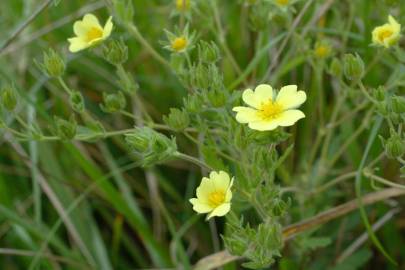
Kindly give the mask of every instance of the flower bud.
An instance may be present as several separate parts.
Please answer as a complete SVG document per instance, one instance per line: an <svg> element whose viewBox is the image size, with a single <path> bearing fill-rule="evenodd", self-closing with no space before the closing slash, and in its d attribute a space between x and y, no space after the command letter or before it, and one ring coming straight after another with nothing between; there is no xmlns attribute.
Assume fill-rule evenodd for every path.
<svg viewBox="0 0 405 270"><path fill-rule="evenodd" d="M405 113L405 98L400 96L395 96L391 98L391 101L392 111L399 114Z"/></svg>
<svg viewBox="0 0 405 270"><path fill-rule="evenodd" d="M268 27L270 18L269 7L267 4L260 4L253 6L250 13L249 14L249 25L252 30L257 32L265 30Z"/></svg>
<svg viewBox="0 0 405 270"><path fill-rule="evenodd" d="M78 91L74 90L70 93L70 99L69 97L70 104L73 110L79 113L81 113L84 111L85 107L84 99L82 94Z"/></svg>
<svg viewBox="0 0 405 270"><path fill-rule="evenodd" d="M343 60L343 65L344 73L347 79L356 81L361 79L363 77L364 73L364 63L363 61L357 53L355 57L353 54L345 54Z"/></svg>
<svg viewBox="0 0 405 270"><path fill-rule="evenodd" d="M215 43L213 42L208 43L202 40L201 40L199 44L198 45L198 51L199 59L206 64L215 63L220 60L220 53L219 49Z"/></svg>
<svg viewBox="0 0 405 270"><path fill-rule="evenodd" d="M7 85L3 87L1 91L1 103L5 109L9 111L13 111L15 108L18 102L18 95L17 91L13 85Z"/></svg>
<svg viewBox="0 0 405 270"><path fill-rule="evenodd" d="M392 131L391 132L391 136L385 141L380 137L383 141L384 146L387 157L392 158L402 157L404 155L405 151L405 142L399 135Z"/></svg>
<svg viewBox="0 0 405 270"><path fill-rule="evenodd" d="M52 77L59 77L63 75L65 70L65 63L61 56L52 49L49 49L48 52L44 52L43 55L43 59L42 63L37 63L37 64L43 71L47 76Z"/></svg>
<svg viewBox="0 0 405 270"><path fill-rule="evenodd" d="M217 108L222 107L226 104L227 99L227 95L226 94L225 89L213 89L209 91L208 90L207 97L213 107Z"/></svg>
<svg viewBox="0 0 405 270"><path fill-rule="evenodd" d="M77 124L73 116L73 115L67 120L58 117L54 117L55 124L56 126L56 134L60 139L65 140L70 140L74 138L76 134L77 126Z"/></svg>
<svg viewBox="0 0 405 270"><path fill-rule="evenodd" d="M189 116L187 112L185 110L181 110L176 108L171 108L169 113L168 116L164 116L163 119L164 122L175 131L182 131L188 127L190 122Z"/></svg>
<svg viewBox="0 0 405 270"><path fill-rule="evenodd" d="M105 59L109 62L114 65L118 65L122 64L126 62L128 58L128 48L124 43L122 40L116 41L118 40L112 40L106 44L103 48L103 55Z"/></svg>
<svg viewBox="0 0 405 270"><path fill-rule="evenodd" d="M142 166L146 167L165 162L174 156L177 151L177 146L174 138L170 139L164 135L155 131L148 127L144 127L140 128L136 128L133 132L125 134L125 139L129 146L133 149L135 153L139 158Z"/></svg>
<svg viewBox="0 0 405 270"><path fill-rule="evenodd" d="M183 99L183 103L186 110L191 113L197 113L201 112L203 104L203 102L201 96L197 94L190 94L190 95Z"/></svg>
<svg viewBox="0 0 405 270"><path fill-rule="evenodd" d="M115 16L120 22L124 23L128 23L132 22L134 14L134 9L131 0L113 0L113 4L114 10L116 16Z"/></svg>
<svg viewBox="0 0 405 270"><path fill-rule="evenodd" d="M386 89L385 90L384 86L379 86L378 88L374 89L373 90L372 94L374 98L378 101L382 102L385 101Z"/></svg>
<svg viewBox="0 0 405 270"><path fill-rule="evenodd" d="M205 90L209 88L210 82L209 73L208 68L204 65L200 63L196 66L193 67L190 72L191 80L192 85L196 88L201 90Z"/></svg>
<svg viewBox="0 0 405 270"><path fill-rule="evenodd" d="M329 69L329 73L333 76L339 78L341 77L342 73L342 66L341 61L337 58L333 58L330 65Z"/></svg>
<svg viewBox="0 0 405 270"><path fill-rule="evenodd" d="M122 92L118 92L117 94L108 94L104 92L103 93L103 98L104 104L100 104L101 109L105 112L110 113L118 112L122 110L126 107L126 101L125 97Z"/></svg>

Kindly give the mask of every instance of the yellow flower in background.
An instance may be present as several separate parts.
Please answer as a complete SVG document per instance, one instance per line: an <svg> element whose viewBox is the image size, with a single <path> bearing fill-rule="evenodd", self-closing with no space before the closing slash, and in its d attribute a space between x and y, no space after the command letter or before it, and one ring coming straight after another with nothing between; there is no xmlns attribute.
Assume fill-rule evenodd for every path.
<svg viewBox="0 0 405 270"><path fill-rule="evenodd" d="M183 52L186 48L188 44L188 40L184 37L176 37L171 43L171 48L176 52Z"/></svg>
<svg viewBox="0 0 405 270"><path fill-rule="evenodd" d="M182 12L186 11L190 9L190 0L176 0L176 6L177 10Z"/></svg>
<svg viewBox="0 0 405 270"><path fill-rule="evenodd" d="M320 41L322 42L317 42L314 47L314 54L316 57L321 59L326 58L331 55L332 51L332 49L330 45L326 42L324 41Z"/></svg>
<svg viewBox="0 0 405 270"><path fill-rule="evenodd" d="M70 44L69 51L74 53L87 48L98 44L109 37L112 31L113 25L112 21L112 17L109 18L103 28L96 17L92 14L85 14L82 20L75 21L73 28L76 37L70 38L68 40Z"/></svg>
<svg viewBox="0 0 405 270"><path fill-rule="evenodd" d="M276 3L280 6L287 6L288 5L290 1L288 0L275 0Z"/></svg>
<svg viewBox="0 0 405 270"><path fill-rule="evenodd" d="M277 95L270 85L262 84L255 88L255 91L248 89L243 92L242 99L249 107L245 107L241 106L233 108L233 111L237 112L236 119L239 123L248 123L248 126L252 129L262 131L273 130L280 126L290 126L296 123L300 119L306 117L302 111L295 109L306 101L306 95L304 91L297 91L297 85L288 85L281 88Z"/></svg>
<svg viewBox="0 0 405 270"><path fill-rule="evenodd" d="M400 36L401 26L390 14L388 17L388 23L385 24L377 27L372 31L372 40L373 44L381 46L388 48L393 45L396 44L399 39Z"/></svg>
<svg viewBox="0 0 405 270"><path fill-rule="evenodd" d="M229 175L223 171L216 172L214 171L210 173L209 178L203 176L200 186L196 189L197 198L193 198L189 200L193 206L193 210L199 213L209 213L207 216L207 220L215 216L224 216L230 211L231 205L232 194L231 189L233 182L233 177L231 180Z"/></svg>

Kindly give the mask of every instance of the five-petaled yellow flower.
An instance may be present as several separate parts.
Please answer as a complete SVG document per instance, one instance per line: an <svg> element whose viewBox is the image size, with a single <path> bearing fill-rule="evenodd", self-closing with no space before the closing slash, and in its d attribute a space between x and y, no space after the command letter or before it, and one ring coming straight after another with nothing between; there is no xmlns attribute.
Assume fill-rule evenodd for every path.
<svg viewBox="0 0 405 270"><path fill-rule="evenodd" d="M87 48L98 44L109 37L112 31L113 25L112 21L112 17L109 18L103 28L96 17L92 14L85 14L82 20L75 21L73 28L76 37L70 38L68 40L70 44L69 49L73 53Z"/></svg>
<svg viewBox="0 0 405 270"><path fill-rule="evenodd" d="M252 129L262 131L273 130L280 126L291 126L300 119L305 117L304 113L296 108L306 101L306 95L304 91L297 91L297 85L288 85L281 88L277 95L270 85L262 84L255 88L255 91L248 89L244 91L242 97L244 102L251 107L234 107L233 110L237 112L236 119L239 123L248 123L248 126Z"/></svg>
<svg viewBox="0 0 405 270"><path fill-rule="evenodd" d="M231 180L229 175L223 171L216 172L214 171L210 173L209 178L203 176L200 186L196 189L197 198L193 198L189 200L193 206L193 210L199 213L209 213L207 216L207 220L215 216L224 216L230 211L231 205L232 194L231 189L233 182L233 177Z"/></svg>
<svg viewBox="0 0 405 270"><path fill-rule="evenodd" d="M373 44L381 46L388 48L393 45L396 44L400 37L401 26L390 14L388 17L388 23L385 24L377 27L372 31L372 40Z"/></svg>

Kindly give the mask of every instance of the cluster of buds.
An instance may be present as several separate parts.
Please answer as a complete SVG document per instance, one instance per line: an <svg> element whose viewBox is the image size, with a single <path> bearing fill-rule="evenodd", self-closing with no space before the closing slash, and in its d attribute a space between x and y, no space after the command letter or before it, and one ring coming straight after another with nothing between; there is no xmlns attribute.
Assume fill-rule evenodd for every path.
<svg viewBox="0 0 405 270"><path fill-rule="evenodd" d="M174 130L177 131L182 131L188 127L190 123L190 119L188 114L187 111L178 109L176 108L170 108L170 113L166 116L163 117L163 121L170 127Z"/></svg>
<svg viewBox="0 0 405 270"><path fill-rule="evenodd" d="M164 135L155 131L148 127L144 127L140 128L136 128L133 132L125 134L125 138L127 143L134 151L135 155L136 155L141 159L139 159L142 166L146 167L165 162L173 157L177 152L177 146L174 138L170 139Z"/></svg>

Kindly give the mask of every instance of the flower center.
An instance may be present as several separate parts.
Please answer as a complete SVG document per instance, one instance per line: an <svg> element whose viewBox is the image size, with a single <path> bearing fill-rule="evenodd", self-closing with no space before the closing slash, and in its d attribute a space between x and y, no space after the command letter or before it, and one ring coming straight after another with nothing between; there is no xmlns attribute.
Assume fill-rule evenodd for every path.
<svg viewBox="0 0 405 270"><path fill-rule="evenodd" d="M384 41L386 38L390 37L393 33L394 32L390 29L385 29L381 31L378 35L378 37L380 41Z"/></svg>
<svg viewBox="0 0 405 270"><path fill-rule="evenodd" d="M276 3L279 5L284 6L288 5L289 1L290 0L276 0Z"/></svg>
<svg viewBox="0 0 405 270"><path fill-rule="evenodd" d="M317 57L322 58L326 57L326 55L327 57L330 51L330 48L326 46L320 45L322 46L320 46L315 49L315 53Z"/></svg>
<svg viewBox="0 0 405 270"><path fill-rule="evenodd" d="M264 120L269 120L277 118L283 111L283 107L279 104L270 100L270 101L266 103L262 103L260 110L258 111L259 117L263 119Z"/></svg>
<svg viewBox="0 0 405 270"><path fill-rule="evenodd" d="M182 50L187 46L187 42L186 38L182 37L177 37L179 38L174 39L171 45L172 49L178 52Z"/></svg>
<svg viewBox="0 0 405 270"><path fill-rule="evenodd" d="M222 191L215 191L211 193L210 193L208 197L208 199L210 206L214 208L224 203L225 199L225 193Z"/></svg>
<svg viewBox="0 0 405 270"><path fill-rule="evenodd" d="M93 27L87 32L86 41L89 42L102 37L103 35L103 30L97 27Z"/></svg>

